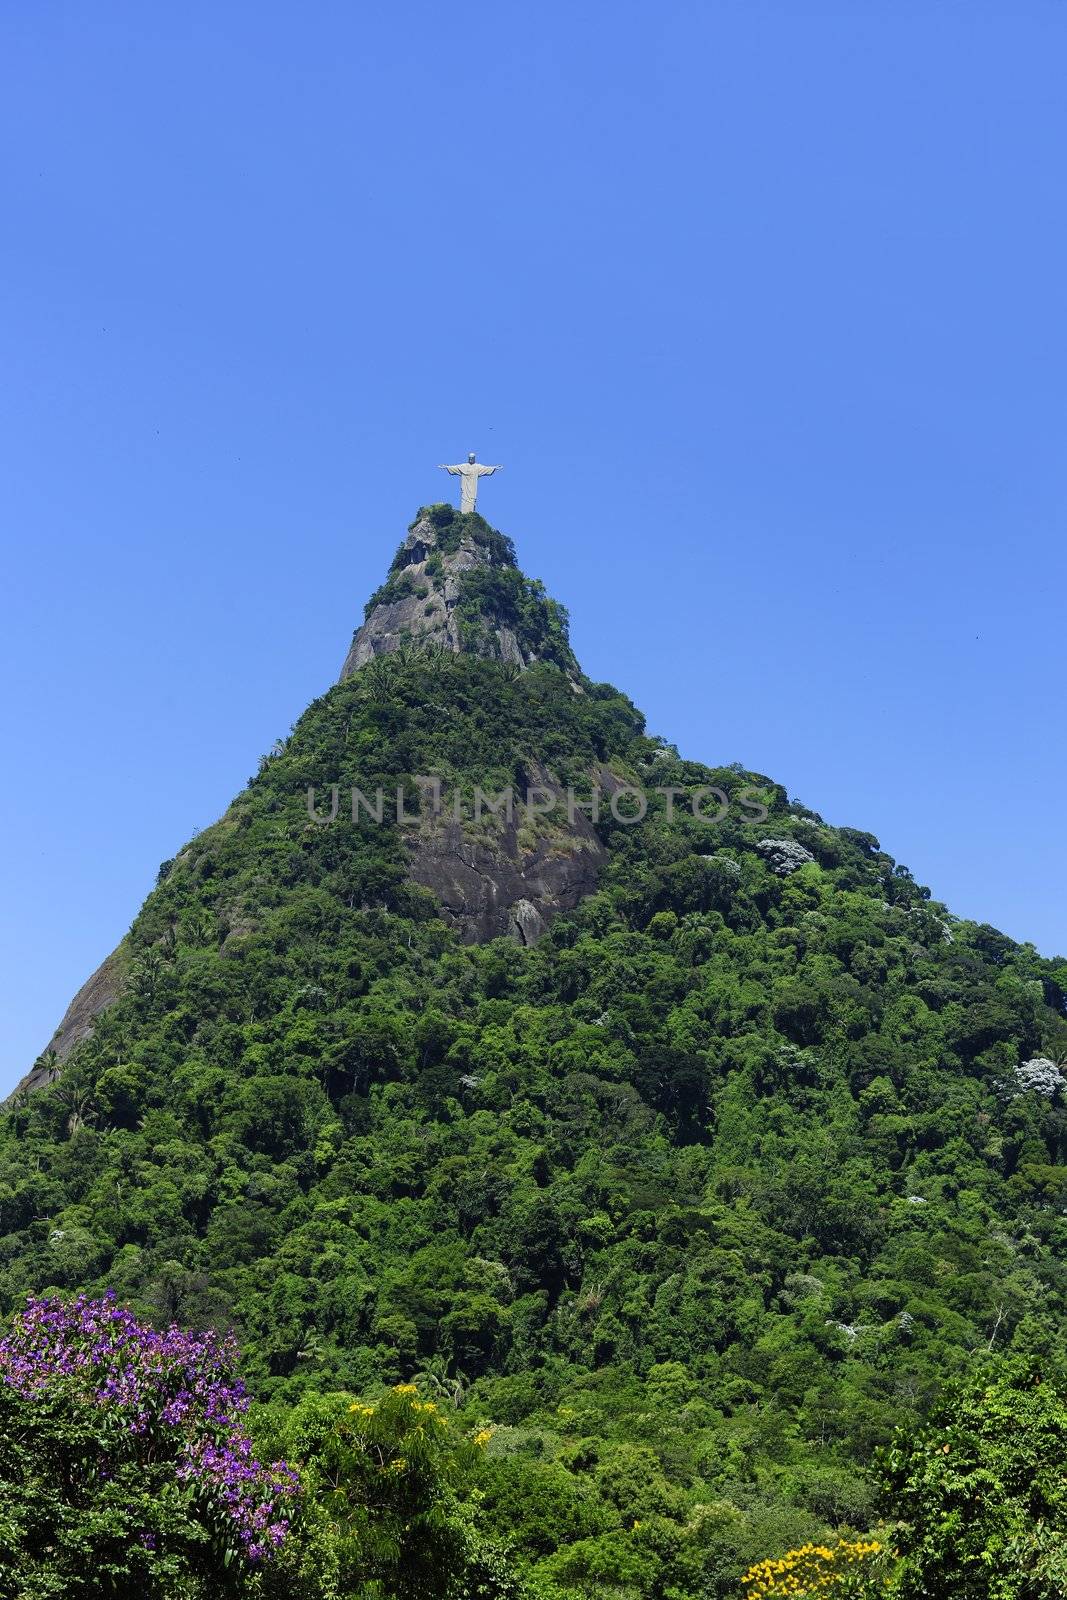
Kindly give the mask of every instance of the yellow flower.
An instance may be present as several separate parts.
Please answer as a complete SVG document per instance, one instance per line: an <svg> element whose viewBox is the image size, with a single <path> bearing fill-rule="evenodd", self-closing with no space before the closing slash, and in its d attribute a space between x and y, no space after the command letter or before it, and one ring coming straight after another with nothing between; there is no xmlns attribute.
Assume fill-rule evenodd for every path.
<svg viewBox="0 0 1067 1600"><path fill-rule="evenodd" d="M843 1567L866 1562L881 1553L883 1547L878 1540L839 1540L834 1547L810 1542L786 1553L782 1558L764 1560L751 1566L742 1579L745 1600L798 1600L836 1588L847 1579Z"/></svg>
<svg viewBox="0 0 1067 1600"><path fill-rule="evenodd" d="M484 1428L475 1433L474 1440L475 1445L482 1447L486 1446L492 1437L493 1432L493 1428Z"/></svg>

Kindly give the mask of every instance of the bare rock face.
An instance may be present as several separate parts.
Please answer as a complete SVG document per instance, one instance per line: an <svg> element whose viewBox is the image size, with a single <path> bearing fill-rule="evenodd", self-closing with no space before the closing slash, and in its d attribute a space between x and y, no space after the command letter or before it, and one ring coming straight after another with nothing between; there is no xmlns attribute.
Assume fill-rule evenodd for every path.
<svg viewBox="0 0 1067 1600"><path fill-rule="evenodd" d="M529 584L516 569L512 544L475 514L457 514L448 506L434 506L421 511L394 559L387 581L368 602L364 623L356 632L339 677L342 682L379 656L409 645L470 653L507 663L522 671L537 660L550 658L576 675L577 666L566 642L565 629L553 626L561 615L539 586Z"/></svg>
<svg viewBox="0 0 1067 1600"><path fill-rule="evenodd" d="M45 1086L54 1072L66 1059L77 1044L91 1033L95 1018L117 999L121 988L125 963L121 944L100 966L74 996L53 1036L38 1062L19 1082L12 1096Z"/></svg>
<svg viewBox="0 0 1067 1600"><path fill-rule="evenodd" d="M422 513L398 551L387 582L372 599L362 627L356 631L341 671L341 683L375 658L410 643L433 646L456 653L465 649L458 609L466 572L508 564L476 538L474 531L456 531L456 526L474 522L474 517L456 517L444 526L450 538L437 538L441 532L428 515ZM494 617L478 654L514 664L520 671L529 663L511 626Z"/></svg>
<svg viewBox="0 0 1067 1600"><path fill-rule="evenodd" d="M551 826L543 824L535 834L524 820L521 806L489 834L474 835L468 826L444 815L406 836L411 879L436 895L443 918L458 930L465 943L478 943L505 936L525 945L535 944L558 913L574 909L582 898L595 890L606 852L587 816L576 810L573 821L566 816L563 792L543 768L533 774L540 789L551 791L558 799Z"/></svg>

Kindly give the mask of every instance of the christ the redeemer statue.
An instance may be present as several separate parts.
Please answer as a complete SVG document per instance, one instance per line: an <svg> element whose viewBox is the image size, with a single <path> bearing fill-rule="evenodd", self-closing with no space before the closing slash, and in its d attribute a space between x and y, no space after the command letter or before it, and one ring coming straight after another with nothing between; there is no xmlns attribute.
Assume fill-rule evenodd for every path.
<svg viewBox="0 0 1067 1600"><path fill-rule="evenodd" d="M478 481L483 476L492 475L495 471L500 470L499 466L484 465L476 462L475 453L471 452L466 463L454 465L443 465L438 469L447 471L451 475L458 475L461 479L461 513L472 513L475 509Z"/></svg>

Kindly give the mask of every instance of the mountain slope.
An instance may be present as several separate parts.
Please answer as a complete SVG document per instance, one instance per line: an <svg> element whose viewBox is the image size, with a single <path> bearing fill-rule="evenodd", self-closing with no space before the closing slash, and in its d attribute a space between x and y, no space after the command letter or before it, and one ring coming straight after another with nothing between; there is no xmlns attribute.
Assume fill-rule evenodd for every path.
<svg viewBox="0 0 1067 1600"><path fill-rule="evenodd" d="M472 653L520 671L542 659L562 668L578 691L580 672L567 641L567 613L517 569L513 544L477 514L458 515L449 504L421 508L392 562L385 582L367 602L363 624L355 632L341 672L342 682L361 668L398 649ZM548 918L559 909L571 909L594 885L599 852L593 830L580 821L569 829L570 849L523 851L517 838L504 840L504 849L486 854L482 841L461 839L455 829L441 828L414 853L408 864L413 877L434 891L449 920L471 938L490 938L507 932L526 940L541 934ZM73 1048L91 1033L95 1018L119 996L130 955L123 940L75 995L42 1055L16 1087L16 1094L51 1082Z"/></svg>
<svg viewBox="0 0 1067 1600"><path fill-rule="evenodd" d="M418 519L335 687L314 704L225 814L167 865L124 942L124 985L50 1085L20 1096L0 1125L0 1299L7 1310L30 1288L111 1286L138 1308L187 1322L235 1322L260 1395L286 1397L308 1387L365 1390L421 1374L494 1428L488 1506L527 1570L562 1593L726 1593L745 1562L832 1526L865 1527L875 1512L864 1469L895 1423L925 1408L944 1376L1008 1349L1062 1359L1067 1127L1057 1061L1067 1054L1066 965L946 913L867 833L829 827L760 775L691 763L652 737L625 696L582 677L567 642L565 615L519 573L505 540L440 513ZM450 855L511 883L480 925L419 864ZM553 794L553 810L473 821L475 793L511 786ZM603 790L600 820L566 815L566 788ZM658 795L636 823L608 801L624 784ZM714 786L727 798L715 823L694 815L689 797ZM562 859L583 865L562 891L533 872ZM351 788L383 797L383 822L348 808ZM437 778L446 809L419 808L418 775ZM425 526L448 534L438 570ZM415 820L395 821L398 784Z"/></svg>

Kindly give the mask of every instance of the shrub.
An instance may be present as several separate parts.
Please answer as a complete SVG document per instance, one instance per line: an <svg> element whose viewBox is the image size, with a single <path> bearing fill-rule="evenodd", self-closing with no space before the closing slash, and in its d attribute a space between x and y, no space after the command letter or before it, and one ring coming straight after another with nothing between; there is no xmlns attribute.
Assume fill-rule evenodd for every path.
<svg viewBox="0 0 1067 1600"><path fill-rule="evenodd" d="M888 1587L887 1553L879 1540L838 1540L835 1546L808 1544L789 1551L779 1559L766 1559L755 1564L743 1575L744 1600L797 1600L831 1591L840 1596L867 1597L885 1593Z"/></svg>
<svg viewBox="0 0 1067 1600"><path fill-rule="evenodd" d="M0 1564L14 1596L58 1595L162 1596L237 1592L259 1563L284 1542L289 1523L282 1506L296 1492L297 1476L283 1461L266 1466L255 1460L239 1419L249 1403L235 1369L237 1353L233 1340L142 1326L108 1294L102 1299L31 1299L0 1348Z"/></svg>

